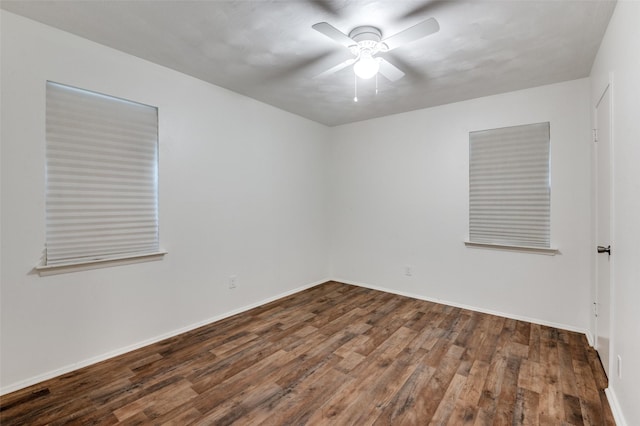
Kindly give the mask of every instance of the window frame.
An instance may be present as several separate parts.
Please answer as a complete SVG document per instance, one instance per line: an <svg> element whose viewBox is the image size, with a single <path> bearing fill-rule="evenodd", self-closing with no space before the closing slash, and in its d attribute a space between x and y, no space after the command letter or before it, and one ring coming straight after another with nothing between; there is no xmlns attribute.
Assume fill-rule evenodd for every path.
<svg viewBox="0 0 640 426"><path fill-rule="evenodd" d="M47 275L162 259L166 252L160 249L159 190L159 124L157 107L52 81L46 81L46 170L45 174L46 240L43 262L35 268L40 275ZM134 220L133 214L141 217Z"/></svg>
<svg viewBox="0 0 640 426"><path fill-rule="evenodd" d="M496 249L554 255L560 251L551 245L551 122L542 122L469 132L469 196L468 237L465 243L466 247ZM532 210L525 210L532 201L538 203L532 205ZM503 177L507 180L503 183L498 180ZM512 166L520 163L519 167Z"/></svg>

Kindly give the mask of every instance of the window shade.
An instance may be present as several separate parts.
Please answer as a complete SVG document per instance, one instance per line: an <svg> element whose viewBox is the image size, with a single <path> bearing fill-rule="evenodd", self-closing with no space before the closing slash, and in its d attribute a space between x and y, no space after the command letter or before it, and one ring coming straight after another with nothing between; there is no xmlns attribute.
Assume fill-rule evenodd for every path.
<svg viewBox="0 0 640 426"><path fill-rule="evenodd" d="M498 129L470 132L469 207L469 238L471 242L516 246L550 248L550 183L549 172L550 124L546 122Z"/></svg>
<svg viewBox="0 0 640 426"><path fill-rule="evenodd" d="M120 258L158 252L159 248L157 207L158 121L156 108L47 81L46 113L46 265L62 265Z"/></svg>

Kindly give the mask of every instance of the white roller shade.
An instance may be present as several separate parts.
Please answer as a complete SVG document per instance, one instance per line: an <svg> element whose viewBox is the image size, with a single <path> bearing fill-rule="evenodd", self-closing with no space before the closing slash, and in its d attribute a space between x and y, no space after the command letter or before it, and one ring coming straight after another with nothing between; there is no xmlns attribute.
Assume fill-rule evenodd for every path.
<svg viewBox="0 0 640 426"><path fill-rule="evenodd" d="M158 116L156 108L47 81L46 119L46 265L61 265L119 258L157 252L159 248L158 229L157 167L158 163Z"/></svg>
<svg viewBox="0 0 640 426"><path fill-rule="evenodd" d="M470 132L469 205L469 238L471 242L515 246L550 248L550 186L549 169L550 125L546 122L498 129Z"/></svg>

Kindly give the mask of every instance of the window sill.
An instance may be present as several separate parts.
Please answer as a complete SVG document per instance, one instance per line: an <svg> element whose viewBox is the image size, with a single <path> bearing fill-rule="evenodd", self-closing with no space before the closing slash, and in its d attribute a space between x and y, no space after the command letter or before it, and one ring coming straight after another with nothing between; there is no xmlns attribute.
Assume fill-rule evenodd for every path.
<svg viewBox="0 0 640 426"><path fill-rule="evenodd" d="M40 276L47 276L94 269L138 263L160 260L168 253L164 251L152 253L100 260L94 260L69 264L53 265L44 265L36 266L35 269Z"/></svg>
<svg viewBox="0 0 640 426"><path fill-rule="evenodd" d="M555 248L545 248L525 246L514 246L497 244L485 243L472 242L468 241L464 241L465 246L473 248L491 249L498 250L512 251L546 255L553 256L560 253L559 249Z"/></svg>

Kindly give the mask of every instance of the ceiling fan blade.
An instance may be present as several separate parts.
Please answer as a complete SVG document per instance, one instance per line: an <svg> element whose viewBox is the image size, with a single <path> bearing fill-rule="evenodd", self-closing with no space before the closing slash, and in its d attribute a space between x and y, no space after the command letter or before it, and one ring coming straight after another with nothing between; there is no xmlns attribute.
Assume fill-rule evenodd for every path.
<svg viewBox="0 0 640 426"><path fill-rule="evenodd" d="M332 2L325 0L309 0L312 5L326 13L327 13L333 16L339 16L340 11Z"/></svg>
<svg viewBox="0 0 640 426"><path fill-rule="evenodd" d="M405 73L389 62L382 58L379 58L379 65L380 63L379 73L388 79L393 82L398 80L403 77Z"/></svg>
<svg viewBox="0 0 640 426"><path fill-rule="evenodd" d="M304 75L312 75L327 68L331 64L335 63L342 59L344 55L340 55L337 59L335 52L328 51L312 57L303 58L293 63L270 69L263 74L263 82L278 81L283 81L289 78Z"/></svg>
<svg viewBox="0 0 640 426"><path fill-rule="evenodd" d="M429 0L425 3L403 14L400 18L401 20L408 19L415 17L429 15L436 15L435 11L443 6L449 6L453 3L449 0Z"/></svg>
<svg viewBox="0 0 640 426"><path fill-rule="evenodd" d="M341 63L328 69L325 71L313 77L314 79L321 78L322 78L328 75L333 74L355 63L355 58L352 58Z"/></svg>
<svg viewBox="0 0 640 426"><path fill-rule="evenodd" d="M349 47L358 44L345 34L340 31L331 25L325 22L321 22L313 25L312 24L312 28L330 38L346 47Z"/></svg>
<svg viewBox="0 0 640 426"><path fill-rule="evenodd" d="M387 45L389 51L437 32L440 28L436 18L430 18L394 35L382 41Z"/></svg>

